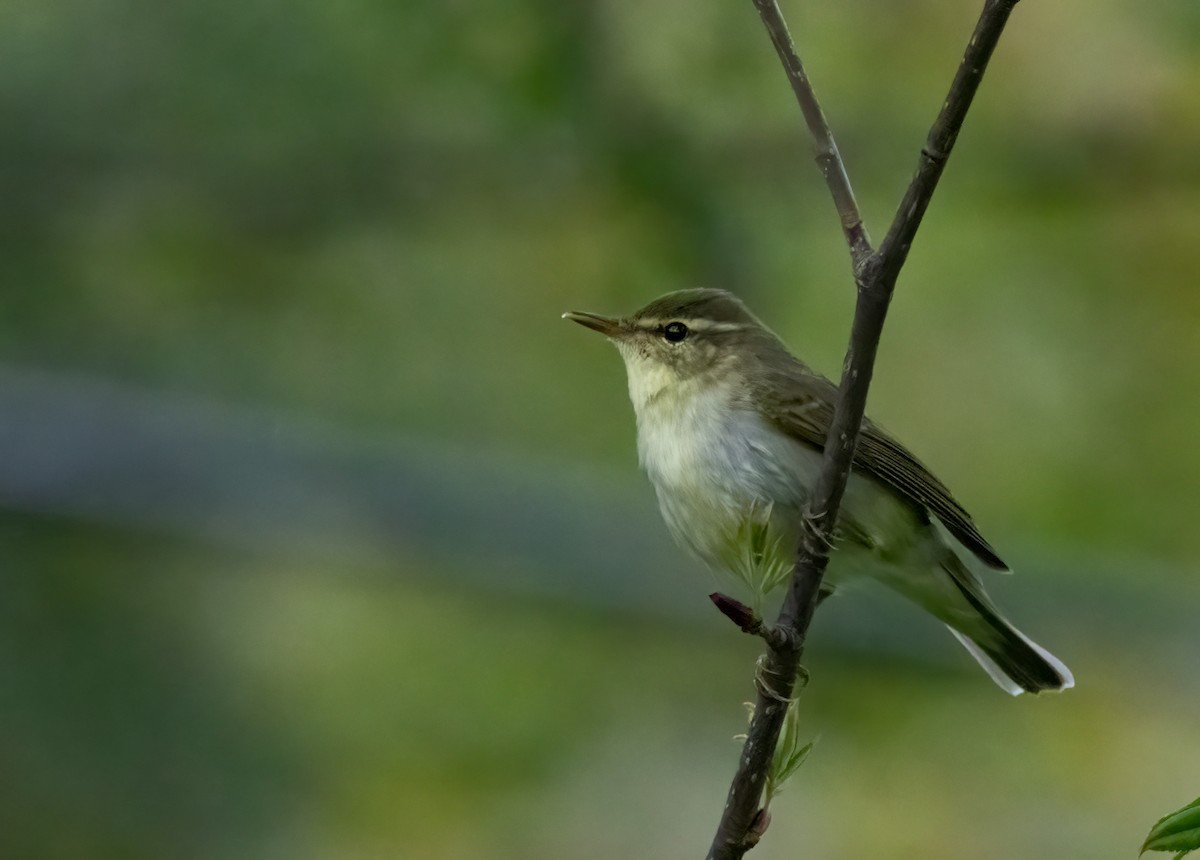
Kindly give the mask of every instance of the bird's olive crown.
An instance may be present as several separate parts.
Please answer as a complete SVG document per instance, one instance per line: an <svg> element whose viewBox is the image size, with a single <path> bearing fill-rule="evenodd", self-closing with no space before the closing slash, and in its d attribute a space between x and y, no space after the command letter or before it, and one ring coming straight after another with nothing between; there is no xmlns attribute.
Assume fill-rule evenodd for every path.
<svg viewBox="0 0 1200 860"><path fill-rule="evenodd" d="M716 289L691 289L670 293L655 300L632 315L632 320L639 323L645 322L696 321L737 325L761 325L738 298L727 291Z"/></svg>

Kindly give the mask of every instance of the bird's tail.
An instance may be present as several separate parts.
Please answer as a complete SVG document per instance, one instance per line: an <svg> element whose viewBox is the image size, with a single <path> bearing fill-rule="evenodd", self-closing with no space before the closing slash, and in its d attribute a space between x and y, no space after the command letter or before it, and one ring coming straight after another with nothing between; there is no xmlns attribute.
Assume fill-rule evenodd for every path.
<svg viewBox="0 0 1200 860"><path fill-rule="evenodd" d="M1012 695L1023 693L1057 692L1074 686L1074 679L1069 669L1053 655L1029 639L997 615L993 619L1005 628L997 637L985 637L986 643L972 638L948 625L949 629L996 683Z"/></svg>
<svg viewBox="0 0 1200 860"><path fill-rule="evenodd" d="M943 618L950 630L998 685L1014 696L1024 692L1035 693L1064 690L1074 686L1073 674L1059 659L1024 635L1002 617L984 593L975 578L953 554L952 560L942 563L954 584L974 611Z"/></svg>

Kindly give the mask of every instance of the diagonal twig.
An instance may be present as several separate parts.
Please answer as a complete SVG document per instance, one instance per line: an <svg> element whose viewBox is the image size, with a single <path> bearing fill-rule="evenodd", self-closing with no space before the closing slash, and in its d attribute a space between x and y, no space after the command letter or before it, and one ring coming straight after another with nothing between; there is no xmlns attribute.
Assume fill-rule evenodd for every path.
<svg viewBox="0 0 1200 860"><path fill-rule="evenodd" d="M759 806L767 773L794 688L807 631L813 615L830 550L830 542L855 449L883 324L895 283L987 65L1010 14L1018 0L987 0L942 108L931 129L914 175L879 251L872 253L834 140L792 43L775 0L753 0L779 54L815 141L819 163L833 197L853 259L858 295L837 403L825 445L821 473L811 496L791 581L775 627L774 643L769 645L756 677L760 680L754 716L707 860L738 860L763 835L753 825L762 820Z"/></svg>
<svg viewBox="0 0 1200 860"><path fill-rule="evenodd" d="M864 265L873 252L841 155L832 132L795 48L789 31L776 0L753 0L787 75L813 141L816 161L834 200L856 272Z"/></svg>

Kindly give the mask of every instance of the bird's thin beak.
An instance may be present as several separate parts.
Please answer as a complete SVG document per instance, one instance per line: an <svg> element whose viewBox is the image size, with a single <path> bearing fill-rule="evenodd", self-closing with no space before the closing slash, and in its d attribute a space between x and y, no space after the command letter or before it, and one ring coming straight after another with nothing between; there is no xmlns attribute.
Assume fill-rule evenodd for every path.
<svg viewBox="0 0 1200 860"><path fill-rule="evenodd" d="M601 333L610 338L618 336L621 332L620 320L586 312L567 312L562 315L562 319L568 319Z"/></svg>

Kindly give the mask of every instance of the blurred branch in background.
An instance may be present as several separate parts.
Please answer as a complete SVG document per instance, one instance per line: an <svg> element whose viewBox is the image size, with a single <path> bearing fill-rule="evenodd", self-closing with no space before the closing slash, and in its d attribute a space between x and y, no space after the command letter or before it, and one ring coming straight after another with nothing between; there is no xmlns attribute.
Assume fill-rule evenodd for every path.
<svg viewBox="0 0 1200 860"><path fill-rule="evenodd" d="M628 510L647 505L634 491L590 470L571 472L496 451L365 434L324 420L234 406L199 397L139 388L105 379L0 365L0 497L5 507L159 532L248 549L337 560L377 560L393 565L415 557L473 560L490 555L500 568L484 573L470 562L451 567L464 582L480 589L568 600L624 611L655 605L654 613L670 612L670 584L641 573L656 564L682 567L663 537ZM570 551L581 546L597 549L576 560ZM627 537L615 544L609 539L615 528Z"/></svg>
<svg viewBox="0 0 1200 860"><path fill-rule="evenodd" d="M699 593L693 605L679 600L680 588L705 573L683 560L655 520L654 503L641 482L612 481L601 470L403 437L372 435L323 419L233 405L190 394L142 388L108 379L0 364L0 505L11 513L38 514L289 558L317 558L353 570L362 561L382 562L399 577L420 576L414 557L444 562L451 584L689 625L715 624L708 601ZM1015 611L1035 619L1057 617L1050 609L1086 581L1083 615L1114 616L1118 607L1131 607L1128 624L1145 615L1161 619L1164 649L1154 660L1191 659L1165 643L1187 639L1189 612L1170 597L1170 577L1155 574L1131 583L1096 563L1065 562L1026 551L1019 565L1041 581L1041 601L1027 588L1004 595ZM919 662L973 668L900 603L863 594L860 601L832 601L824 611L838 617L820 630L820 639L839 651L900 655ZM474 562L487 556L502 566L503 575L483 574ZM1126 636L1118 621L1106 634ZM578 546L597 548L576 557Z"/></svg>

